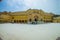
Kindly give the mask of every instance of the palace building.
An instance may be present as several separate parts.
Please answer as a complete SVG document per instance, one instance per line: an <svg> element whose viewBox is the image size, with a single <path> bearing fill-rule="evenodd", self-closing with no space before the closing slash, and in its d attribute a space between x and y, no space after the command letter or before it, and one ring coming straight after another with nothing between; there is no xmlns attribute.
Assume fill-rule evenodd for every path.
<svg viewBox="0 0 60 40"><path fill-rule="evenodd" d="M60 18L58 17L59 18L55 17L54 18L54 14L45 12L43 10L33 9L27 9L29 10L18 12L8 12L4 11L6 12L1 12L0 15L0 24L1 22L4 23L38 23L43 22L44 23L53 22L58 22L59 21L60 23ZM57 20L58 21L56 21L56 20Z"/></svg>

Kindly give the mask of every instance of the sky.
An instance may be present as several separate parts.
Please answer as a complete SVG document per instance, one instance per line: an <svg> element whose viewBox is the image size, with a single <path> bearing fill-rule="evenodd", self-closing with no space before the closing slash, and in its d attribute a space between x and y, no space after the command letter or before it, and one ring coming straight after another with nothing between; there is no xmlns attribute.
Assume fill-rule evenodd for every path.
<svg viewBox="0 0 60 40"><path fill-rule="evenodd" d="M0 12L6 11L10 12L11 10L11 12L20 11L24 11L31 8L32 9L41 9L47 12L51 12L56 14L60 14L60 10L59 12L60 8L58 7L60 7L59 3L60 5L59 1L60 3L60 0L2 0L0 3Z"/></svg>

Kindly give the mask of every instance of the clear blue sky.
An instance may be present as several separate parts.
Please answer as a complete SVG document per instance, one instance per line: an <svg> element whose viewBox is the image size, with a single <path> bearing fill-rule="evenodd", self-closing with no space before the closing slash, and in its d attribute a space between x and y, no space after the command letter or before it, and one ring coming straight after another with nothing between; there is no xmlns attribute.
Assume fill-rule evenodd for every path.
<svg viewBox="0 0 60 40"><path fill-rule="evenodd" d="M56 14L60 14L60 7L59 9L60 5L59 6L60 2L59 4L60 0L2 0L0 3L0 12L6 11L10 12L9 11L15 12L13 11L22 11L26 10L30 8L35 9L41 9L47 12L52 12Z"/></svg>

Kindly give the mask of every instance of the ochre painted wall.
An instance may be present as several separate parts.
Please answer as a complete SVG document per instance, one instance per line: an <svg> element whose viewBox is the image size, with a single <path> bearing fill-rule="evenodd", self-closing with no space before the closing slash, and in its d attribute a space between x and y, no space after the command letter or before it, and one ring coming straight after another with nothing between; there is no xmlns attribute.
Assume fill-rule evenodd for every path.
<svg viewBox="0 0 60 40"><path fill-rule="evenodd" d="M20 22L18 23L23 22L23 23L27 22L25 23L29 22L30 18L31 20L31 22L35 21L36 18L38 21L49 22L60 22L60 19L53 19L53 14L49 14L49 13L42 11L44 10L40 10L32 9L34 10L30 9L28 10L24 12L12 12L8 13L10 12L6 13L6 12L2 14L0 14L0 21L1 21L14 22Z"/></svg>

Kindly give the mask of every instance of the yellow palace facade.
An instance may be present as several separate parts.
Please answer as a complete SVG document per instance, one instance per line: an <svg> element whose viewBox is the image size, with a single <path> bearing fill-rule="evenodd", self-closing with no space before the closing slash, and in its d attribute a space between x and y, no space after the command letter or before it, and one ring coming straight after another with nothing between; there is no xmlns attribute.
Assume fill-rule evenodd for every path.
<svg viewBox="0 0 60 40"><path fill-rule="evenodd" d="M29 9L29 10L18 12L1 12L0 15L0 22L7 23L35 23L39 22L37 23L42 22L46 23L49 22L54 22L54 23L58 21L60 22L60 17L57 21L57 18L54 18L54 14L45 12L43 10L33 9Z"/></svg>

